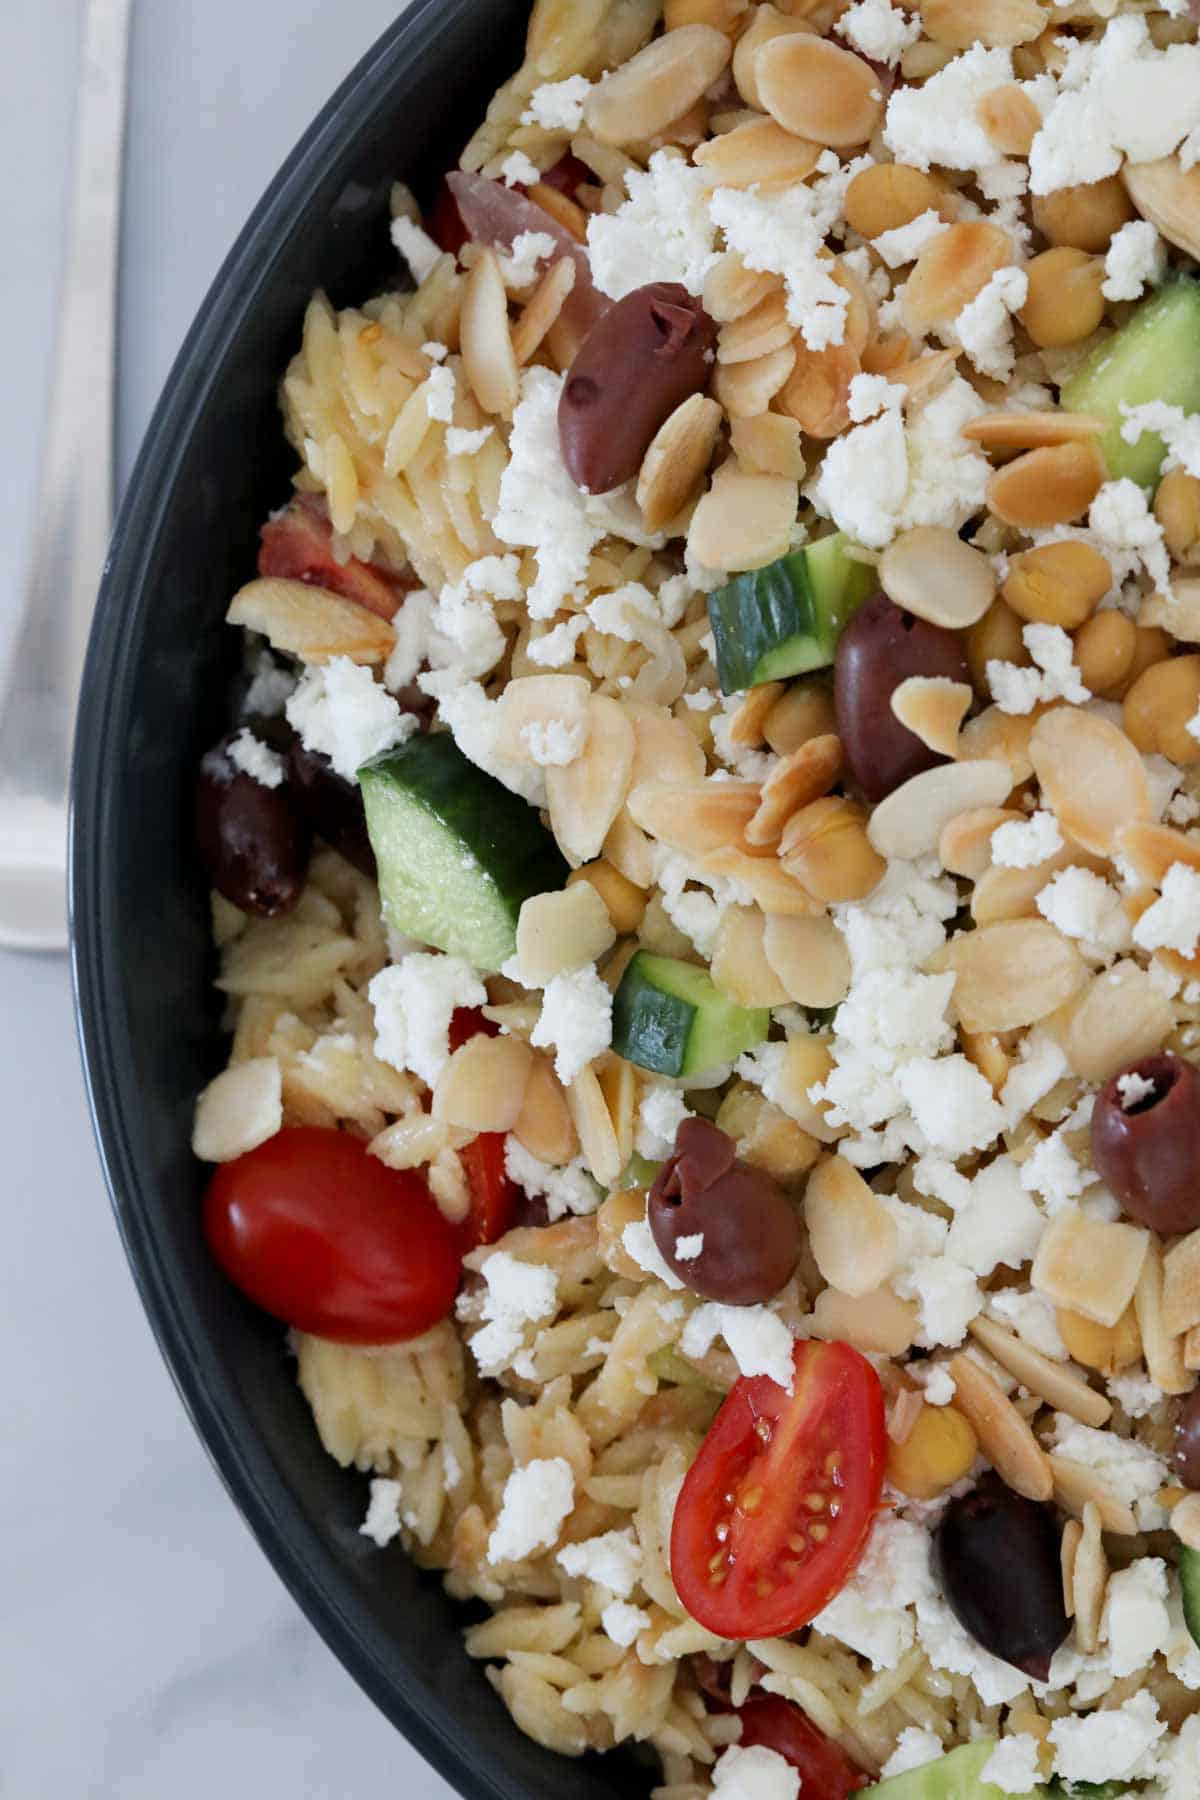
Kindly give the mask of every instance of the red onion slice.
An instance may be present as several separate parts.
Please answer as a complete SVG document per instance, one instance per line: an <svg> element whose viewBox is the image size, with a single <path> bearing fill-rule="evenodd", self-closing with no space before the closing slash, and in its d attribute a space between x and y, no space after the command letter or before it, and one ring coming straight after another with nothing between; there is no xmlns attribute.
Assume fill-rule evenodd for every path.
<svg viewBox="0 0 1200 1800"><path fill-rule="evenodd" d="M471 239L507 253L511 251L515 239L523 233L536 232L551 235L563 254L571 256L577 273L574 286L564 305L563 316L582 340L611 304L593 285L587 249L550 215L523 194L477 174L455 171L446 178Z"/></svg>

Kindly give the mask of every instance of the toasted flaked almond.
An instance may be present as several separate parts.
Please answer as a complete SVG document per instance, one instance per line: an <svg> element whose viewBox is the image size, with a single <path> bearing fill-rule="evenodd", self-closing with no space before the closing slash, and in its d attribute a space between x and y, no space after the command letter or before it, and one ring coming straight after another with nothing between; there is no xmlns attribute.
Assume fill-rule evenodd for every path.
<svg viewBox="0 0 1200 1800"><path fill-rule="evenodd" d="M1027 412L1011 411L988 412L970 421L962 428L963 436L978 443L986 450L1020 451L1061 445L1094 438L1106 429L1106 422L1098 416L1047 409Z"/></svg>
<svg viewBox="0 0 1200 1800"><path fill-rule="evenodd" d="M1060 1562L1064 1607L1068 1618L1073 1619L1075 1615L1074 1580L1077 1555L1083 1529L1079 1521L1070 1519L1064 1525L1060 1541Z"/></svg>
<svg viewBox="0 0 1200 1800"><path fill-rule="evenodd" d="M973 699L971 686L943 677L912 676L905 679L891 692L891 709L897 720L938 754L952 759L958 755L959 730Z"/></svg>
<svg viewBox="0 0 1200 1800"><path fill-rule="evenodd" d="M1037 106L1018 83L1012 82L992 90L978 101L975 108L975 118L996 148L1006 155L1028 157L1033 139L1041 128L1042 118Z"/></svg>
<svg viewBox="0 0 1200 1800"><path fill-rule="evenodd" d="M744 571L762 567L786 553L796 519L799 498L798 483L779 477L750 474L731 459L715 472L710 486L693 511L687 539L689 553L711 569Z"/></svg>
<svg viewBox="0 0 1200 1800"><path fill-rule="evenodd" d="M479 1033L455 1050L436 1081L432 1098L432 1115L447 1124L475 1132L509 1131L519 1115L534 1056L529 1046L513 1036L490 1037Z"/></svg>
<svg viewBox="0 0 1200 1800"><path fill-rule="evenodd" d="M849 425L849 389L861 366L858 353L851 344L843 342L818 351L810 349L798 336L794 346L795 361L793 369L776 400L776 409L795 419L807 435L823 440L835 437Z"/></svg>
<svg viewBox="0 0 1200 1800"><path fill-rule="evenodd" d="M509 329L506 292L495 253L482 249L465 279L460 319L460 337L463 365L474 396L485 413L509 418L517 402L519 387L518 365Z"/></svg>
<svg viewBox="0 0 1200 1800"><path fill-rule="evenodd" d="M1101 1621L1109 1571L1102 1540L1103 1519L1096 1503L1090 1500L1083 1504L1079 1542L1074 1561L1072 1587L1072 1609L1076 1622L1076 1636L1080 1649L1087 1654L1094 1654L1099 1648Z"/></svg>
<svg viewBox="0 0 1200 1800"><path fill-rule="evenodd" d="M859 357L873 337L877 322L877 304L875 296L862 275L843 259L836 259L830 272L835 283L850 296L844 321L843 340Z"/></svg>
<svg viewBox="0 0 1200 1800"><path fill-rule="evenodd" d="M615 1137L621 1168L626 1167L633 1153L638 1094L638 1072L629 1062L613 1053L606 1053L595 1066Z"/></svg>
<svg viewBox="0 0 1200 1800"><path fill-rule="evenodd" d="M706 761L703 750L683 719L676 718L662 706L649 702L626 699L623 708L632 721L635 734L635 757L630 783L631 789L646 781L687 781L704 776Z"/></svg>
<svg viewBox="0 0 1200 1800"><path fill-rule="evenodd" d="M697 855L729 847L742 849L745 827L757 809L761 797L758 784L742 781L717 781L703 778L684 782L642 782L630 792L628 802L631 819L652 837L674 849Z"/></svg>
<svg viewBox="0 0 1200 1800"><path fill-rule="evenodd" d="M748 313L719 327L716 352L718 363L731 364L755 360L791 343L794 329L788 319L786 301L783 292L772 291Z"/></svg>
<svg viewBox="0 0 1200 1800"><path fill-rule="evenodd" d="M644 1190L639 1188L616 1188L599 1207L596 1216L597 1242L600 1255L605 1266L620 1276L640 1282L644 1280L644 1270L630 1258L622 1243L624 1229L631 1224L639 1224L645 1219L646 1199Z"/></svg>
<svg viewBox="0 0 1200 1800"><path fill-rule="evenodd" d="M946 764L911 777L875 807L868 823L868 836L876 851L889 859L910 859L936 850L940 835L947 822L958 814L985 806L998 806L1011 791L1007 766L990 759Z"/></svg>
<svg viewBox="0 0 1200 1800"><path fill-rule="evenodd" d="M747 316L768 296L782 291L780 279L772 273L748 270L737 252L730 251L720 254L705 277L703 293L705 311L720 325Z"/></svg>
<svg viewBox="0 0 1200 1800"><path fill-rule="evenodd" d="M725 1094L715 1120L720 1129L734 1139L739 1157L754 1166L763 1168L789 1188L820 1158L821 1146L780 1108L765 1099L760 1091L744 1082L738 1082Z"/></svg>
<svg viewBox="0 0 1200 1800"><path fill-rule="evenodd" d="M750 120L699 145L693 155L695 165L704 169L712 186L737 188L788 185L805 181L816 167L822 147L786 130L772 118Z"/></svg>
<svg viewBox="0 0 1200 1800"><path fill-rule="evenodd" d="M1059 1307L1075 1311L1105 1326L1115 1326L1134 1297L1150 1247L1150 1233L1134 1226L1091 1218L1074 1205L1066 1205L1055 1215L1042 1238L1030 1275L1031 1286Z"/></svg>
<svg viewBox="0 0 1200 1800"><path fill-rule="evenodd" d="M193 1153L204 1162L222 1163L233 1160L254 1149L281 1130L283 1119L281 1064L276 1055L263 1055L242 1060L218 1074L201 1093L196 1103L192 1140Z"/></svg>
<svg viewBox="0 0 1200 1800"><path fill-rule="evenodd" d="M1149 973L1131 960L1122 960L1093 978L1069 1009L1069 1015L1057 1035L1073 1072L1088 1082L1104 1083L1121 1069L1161 1049L1174 1026L1173 1004L1153 982Z"/></svg>
<svg viewBox="0 0 1200 1800"><path fill-rule="evenodd" d="M898 363L888 373L888 381L904 388L907 402L927 399L942 384L955 367L956 353L948 350L930 352L911 360Z"/></svg>
<svg viewBox="0 0 1200 1800"><path fill-rule="evenodd" d="M781 391L791 375L796 363L796 349L792 344L749 362L716 366L713 387L714 394L730 418L754 417L765 412L773 398Z"/></svg>
<svg viewBox="0 0 1200 1800"><path fill-rule="evenodd" d="M993 48L1010 48L1036 40L1049 26L1048 14L1036 0L920 0L919 12L925 36L933 42L951 49L965 50L978 43Z"/></svg>
<svg viewBox="0 0 1200 1800"><path fill-rule="evenodd" d="M823 1340L848 1342L863 1353L895 1357L903 1355L914 1343L919 1329L919 1314L915 1303L898 1298L890 1288L884 1287L858 1297L851 1297L832 1288L823 1289L814 1302L811 1323L812 1335Z"/></svg>
<svg viewBox="0 0 1200 1800"><path fill-rule="evenodd" d="M758 748L764 741L765 720L785 690L783 682L767 682L750 689L740 703L731 720L729 734L731 742L749 748Z"/></svg>
<svg viewBox="0 0 1200 1800"><path fill-rule="evenodd" d="M498 753L510 760L531 763L535 761L534 746L549 729L558 728L582 747L587 732L591 691L587 681L581 677L562 674L545 674L514 678L507 683L497 703L496 722Z"/></svg>
<svg viewBox="0 0 1200 1800"><path fill-rule="evenodd" d="M1138 613L1138 625L1160 626L1178 641L1191 645L1200 644L1200 576L1174 574L1170 598L1156 593L1147 597ZM1189 544L1188 561L1196 560ZM1200 526L1195 543L1200 547ZM1183 474L1180 469L1173 474Z"/></svg>
<svg viewBox="0 0 1200 1800"><path fill-rule="evenodd" d="M548 268L530 297L512 330L512 347L517 364L523 366L531 359L557 320L567 299L574 287L576 276L576 265L572 256L562 256Z"/></svg>
<svg viewBox="0 0 1200 1800"><path fill-rule="evenodd" d="M1200 1230L1196 1230L1179 1241L1166 1255L1164 1262L1164 1276L1162 1300L1162 1316L1164 1329L1171 1338L1181 1336L1200 1323Z"/></svg>
<svg viewBox="0 0 1200 1800"><path fill-rule="evenodd" d="M1033 771L1030 742L1036 719L1033 715L1016 715L1006 713L996 706L989 706L963 725L959 739L959 755L963 758L1000 760L1008 765L1013 788L1027 780Z"/></svg>
<svg viewBox="0 0 1200 1800"><path fill-rule="evenodd" d="M1040 1501L1049 1500L1054 1488L1049 1463L1031 1429L993 1377L969 1355L960 1353L949 1360L948 1370L955 1383L955 1404L975 1429L982 1452L1002 1479L1014 1490L1028 1498Z"/></svg>
<svg viewBox="0 0 1200 1800"><path fill-rule="evenodd" d="M784 868L799 880L815 898L828 904L862 899L876 888L886 873L886 861L869 840L867 812L859 803L841 795L827 795L797 810L788 821L780 838L778 853Z"/></svg>
<svg viewBox="0 0 1200 1800"><path fill-rule="evenodd" d="M767 961L781 980L791 1000L806 1007L824 1009L838 1005L850 989L850 962L843 937L829 916L791 917L772 915L767 918L763 941Z"/></svg>
<svg viewBox="0 0 1200 1800"><path fill-rule="evenodd" d="M580 243L586 243L588 214L579 205L560 190L544 182L537 182L529 187L529 198L559 224Z"/></svg>
<svg viewBox="0 0 1200 1800"><path fill-rule="evenodd" d="M1030 758L1045 800L1055 813L1064 832L1087 849L1103 856L1113 853L1120 828L1151 817L1149 786L1142 758L1124 733L1107 719L1075 707L1056 707L1037 720L1030 737Z"/></svg>
<svg viewBox="0 0 1200 1800"><path fill-rule="evenodd" d="M1013 245L1008 233L983 218L955 222L928 244L918 257L901 295L901 310L906 329L916 337L926 336L935 326L949 324L983 289L994 274L1013 262Z"/></svg>
<svg viewBox="0 0 1200 1800"><path fill-rule="evenodd" d="M1082 518L1108 475L1104 457L1094 441L1086 440L1026 451L996 471L987 484L987 505L995 515L1007 523L1027 531L1046 529Z"/></svg>
<svg viewBox="0 0 1200 1800"><path fill-rule="evenodd" d="M1012 1067L1012 1060L994 1033L964 1031L960 1032L963 1052L989 1082L997 1096L1001 1093Z"/></svg>
<svg viewBox="0 0 1200 1800"><path fill-rule="evenodd" d="M908 366L911 358L912 342L907 333L899 331L878 334L868 345L862 354L862 362L865 373L891 375L895 369Z"/></svg>
<svg viewBox="0 0 1200 1800"><path fill-rule="evenodd" d="M836 718L831 691L818 681L797 681L790 686L769 715L765 728L766 740L771 749L782 755L787 755L812 738L836 732Z"/></svg>
<svg viewBox="0 0 1200 1800"><path fill-rule="evenodd" d="M1025 815L1013 809L998 807L983 807L956 815L943 828L939 838L937 854L942 865L948 872L966 877L974 882L979 880L991 864L991 842L994 832L1004 823L1024 821Z"/></svg>
<svg viewBox="0 0 1200 1800"><path fill-rule="evenodd" d="M819 1271L829 1285L855 1298L885 1284L895 1268L898 1254L898 1236L895 1221L856 1168L836 1154L823 1160L810 1174L805 1194L805 1216L811 1249Z"/></svg>
<svg viewBox="0 0 1200 1800"><path fill-rule="evenodd" d="M512 1133L526 1150L540 1161L555 1167L568 1163L578 1152L578 1140L564 1091L556 1076L550 1059L534 1054L520 1110L511 1128Z"/></svg>
<svg viewBox="0 0 1200 1800"><path fill-rule="evenodd" d="M1129 195L1141 216L1153 223L1163 237L1193 258L1200 258L1200 164L1184 172L1178 154L1147 163L1127 163L1122 170L1122 178Z"/></svg>
<svg viewBox="0 0 1200 1800"><path fill-rule="evenodd" d="M838 148L866 143L881 120L883 103L877 75L867 61L825 39L807 35L778 37L765 44L755 58L755 79L764 109L787 130L818 145Z"/></svg>
<svg viewBox="0 0 1200 1800"><path fill-rule="evenodd" d="M1171 1526L1181 1542L1194 1551L1200 1551L1200 1494L1187 1494L1171 1509Z"/></svg>
<svg viewBox="0 0 1200 1800"><path fill-rule="evenodd" d="M697 393L683 402L665 421L647 449L637 480L636 496L648 529L655 532L670 522L699 490L711 459L723 413L717 401Z"/></svg>
<svg viewBox="0 0 1200 1800"><path fill-rule="evenodd" d="M582 1157L596 1181L605 1187L614 1187L622 1167L620 1148L613 1122L598 1075L593 1065L586 1065L574 1079L567 1090L568 1105L580 1144Z"/></svg>
<svg viewBox="0 0 1200 1800"><path fill-rule="evenodd" d="M1075 1361L1106 1376L1118 1375L1141 1359L1141 1342L1134 1309L1131 1304L1114 1327L1104 1326L1069 1309L1058 1309L1056 1316L1059 1332L1070 1355Z"/></svg>
<svg viewBox="0 0 1200 1800"><path fill-rule="evenodd" d="M582 752L569 764L547 766L545 773L548 809L552 828L561 849L573 867L588 862L600 854L609 831L625 800L633 765L635 744L634 728L620 704L607 696L592 694L588 703L588 731Z"/></svg>
<svg viewBox="0 0 1200 1800"><path fill-rule="evenodd" d="M733 905L723 910L712 949L710 974L718 990L737 1005L749 1008L774 1007L787 1003L790 997L784 984L765 956L764 941L765 916L757 906Z"/></svg>
<svg viewBox="0 0 1200 1800"><path fill-rule="evenodd" d="M385 662L395 643L395 634L391 624L356 603L323 588L302 581L267 576L248 582L235 596L226 614L226 621L263 634L275 649L309 663L320 663L335 657L346 657L359 664L374 665Z"/></svg>
<svg viewBox="0 0 1200 1800"><path fill-rule="evenodd" d="M1023 1386L1055 1408L1092 1427L1101 1428L1111 1416L1112 1404L1065 1364L1052 1360L997 1322L981 1315L969 1327L971 1333L998 1362L1019 1380Z"/></svg>
<svg viewBox="0 0 1200 1800"><path fill-rule="evenodd" d="M774 1084L773 1100L792 1118L821 1143L833 1143L844 1131L844 1127L832 1127L828 1121L829 1103L813 1100L812 1090L826 1081L834 1065L828 1037L813 1033L806 1037L795 1037L787 1041Z"/></svg>
<svg viewBox="0 0 1200 1800"><path fill-rule="evenodd" d="M1119 830L1116 837L1116 848L1133 869L1140 880L1149 886L1159 888L1172 864L1181 863L1200 871L1200 843L1180 831L1149 819L1142 819Z"/></svg>
<svg viewBox="0 0 1200 1800"><path fill-rule="evenodd" d="M879 565L880 582L890 599L910 613L948 629L957 630L972 626L985 614L995 598L996 584L989 558L968 545L947 527L923 526L899 534L885 550Z"/></svg>
<svg viewBox="0 0 1200 1800"><path fill-rule="evenodd" d="M587 128L601 144L616 146L641 142L660 134L698 100L727 66L732 49L727 35L710 26L695 23L659 36L606 76L589 92L583 109Z"/></svg>
<svg viewBox="0 0 1200 1800"><path fill-rule="evenodd" d="M977 879L971 897L971 914L977 925L993 924L999 921L1036 915L1036 898L1057 871L1072 865L1088 865L1093 859L1068 846L1041 862L1026 868L995 865L987 869Z"/></svg>
<svg viewBox="0 0 1200 1800"><path fill-rule="evenodd" d="M1138 1282L1134 1301L1148 1375L1153 1382L1167 1394L1187 1393L1195 1385L1184 1361L1182 1336L1173 1334L1169 1328L1164 1309L1164 1261L1162 1247L1157 1238L1151 1237Z"/></svg>
<svg viewBox="0 0 1200 1800"><path fill-rule="evenodd" d="M1042 919L1019 919L992 924L954 937L933 960L933 967L954 970L957 978L950 1005L963 1027L976 1031L1007 1031L1029 1025L1055 1011L1086 983L1090 971L1074 945Z"/></svg>
<svg viewBox="0 0 1200 1800"><path fill-rule="evenodd" d="M840 739L829 733L810 740L777 764L763 783L761 804L746 828L746 842L755 845L769 845L777 842L789 818L802 808L829 792L840 773L843 759Z"/></svg>
<svg viewBox="0 0 1200 1800"><path fill-rule="evenodd" d="M776 413L764 413L752 418L739 418L731 421L730 438L732 449L741 466L749 472L781 476L797 481L803 479L806 469L798 420Z"/></svg>
<svg viewBox="0 0 1200 1800"><path fill-rule="evenodd" d="M1089 1504L1096 1508L1102 1530L1118 1535L1135 1536L1139 1528L1133 1509L1113 1499L1106 1476L1082 1463L1051 1453L1047 1459L1051 1470L1054 1497L1061 1510L1080 1518Z"/></svg>
<svg viewBox="0 0 1200 1800"><path fill-rule="evenodd" d="M790 15L786 16L773 5L759 5L753 9L749 24L740 36L733 57L732 70L738 93L748 106L762 113L766 108L757 80L758 53L765 44L776 37L814 32L815 28L806 18Z"/></svg>
<svg viewBox="0 0 1200 1800"><path fill-rule="evenodd" d="M892 1445L901 1446L908 1442L922 1412L926 1410L924 1401L919 1390L902 1386L889 1403L886 1414L886 1425L887 1437Z"/></svg>
<svg viewBox="0 0 1200 1800"><path fill-rule="evenodd" d="M787 873L775 858L749 854L735 846L710 851L700 857L701 866L708 872L729 877L747 890L768 917L799 918L820 915L824 910L796 878Z"/></svg>
<svg viewBox="0 0 1200 1800"><path fill-rule="evenodd" d="M531 896L522 903L517 923L516 946L519 978L526 987L543 987L555 976L596 961L614 943L616 934L607 909L597 889L587 882L577 882L555 891Z"/></svg>

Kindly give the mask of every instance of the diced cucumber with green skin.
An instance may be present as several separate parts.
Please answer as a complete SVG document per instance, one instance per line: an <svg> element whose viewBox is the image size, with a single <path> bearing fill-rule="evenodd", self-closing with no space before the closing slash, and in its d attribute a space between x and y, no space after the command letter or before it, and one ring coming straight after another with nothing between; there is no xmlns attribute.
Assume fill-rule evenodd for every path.
<svg viewBox="0 0 1200 1800"><path fill-rule="evenodd" d="M1119 1800L1129 1792L1129 1784L1121 1781L1109 1781L1101 1783L1083 1782L1069 1782L1056 1776L1051 1781L1046 1791L1055 1800Z"/></svg>
<svg viewBox="0 0 1200 1800"><path fill-rule="evenodd" d="M531 806L467 759L448 732L415 736L398 748L382 753L358 771L370 839L377 859L382 909L386 922L401 933L467 960L480 971L495 972L515 952L517 916L526 897L563 887L569 870L554 841Z"/></svg>
<svg viewBox="0 0 1200 1800"><path fill-rule="evenodd" d="M1064 409L1103 417L1109 425L1099 441L1113 479L1127 478L1148 487L1157 481L1166 450L1159 435L1145 432L1134 445L1123 441L1120 430L1125 421L1121 406L1133 407L1157 401L1176 406L1189 414L1200 410L1200 282L1179 276L1141 304L1125 326L1100 346L1061 389L1060 402Z"/></svg>
<svg viewBox="0 0 1200 1800"><path fill-rule="evenodd" d="M634 1153L618 1178L616 1186L617 1192L635 1189L648 1189L653 1183L663 1164L646 1158L638 1153Z"/></svg>
<svg viewBox="0 0 1200 1800"><path fill-rule="evenodd" d="M671 1076L696 1074L728 1062L767 1038L770 1021L769 1009L743 1009L721 995L705 969L670 957L639 951L629 962L613 998L613 1050L639 1067Z"/></svg>
<svg viewBox="0 0 1200 1800"><path fill-rule="evenodd" d="M883 1780L859 1791L854 1800L1004 1800L1003 1789L982 1780L982 1772L997 1745L995 1739L980 1739L962 1746L928 1763Z"/></svg>
<svg viewBox="0 0 1200 1800"><path fill-rule="evenodd" d="M848 557L846 536L836 532L760 569L741 574L707 597L721 688L727 694L827 666L833 663L838 637L851 615L878 585L873 567Z"/></svg>
<svg viewBox="0 0 1200 1800"><path fill-rule="evenodd" d="M1193 1641L1200 1647L1200 1552L1185 1545L1180 1545L1178 1566L1185 1622Z"/></svg>

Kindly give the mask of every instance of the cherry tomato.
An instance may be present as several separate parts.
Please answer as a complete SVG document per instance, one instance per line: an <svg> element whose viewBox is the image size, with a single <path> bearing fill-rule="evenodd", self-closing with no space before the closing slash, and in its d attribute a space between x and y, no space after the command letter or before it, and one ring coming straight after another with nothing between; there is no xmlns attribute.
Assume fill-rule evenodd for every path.
<svg viewBox="0 0 1200 1800"><path fill-rule="evenodd" d="M567 152L554 164L542 173L541 180L544 185L554 188L568 197L573 197L580 186L594 182L596 178L592 170L571 152Z"/></svg>
<svg viewBox="0 0 1200 1800"><path fill-rule="evenodd" d="M471 1193L471 1211L461 1227L463 1253L482 1245L494 1242L511 1229L523 1191L507 1175L505 1159L506 1134L501 1132L480 1133L459 1152ZM452 1017L449 1032L450 1051L457 1050L474 1035L497 1036L500 1028L477 1008L457 1008Z"/></svg>
<svg viewBox="0 0 1200 1800"><path fill-rule="evenodd" d="M209 1248L226 1275L256 1304L298 1329L345 1344L381 1344L417 1337L449 1314L462 1272L458 1239L416 1172L393 1170L369 1154L363 1141L336 1130L316 1127L286 1128L254 1150L216 1169L204 1202L203 1225Z"/></svg>
<svg viewBox="0 0 1200 1800"><path fill-rule="evenodd" d="M425 222L428 231L442 251L456 256L468 240L469 235L457 203L443 177L439 182L432 205L428 211Z"/></svg>
<svg viewBox="0 0 1200 1800"><path fill-rule="evenodd" d="M753 1694L737 1712L743 1724L739 1744L743 1747L761 1745L782 1755L801 1775L801 1791L808 1800L845 1800L848 1795L869 1784L872 1778L846 1755L840 1746L819 1730L798 1706L779 1696Z"/></svg>
<svg viewBox="0 0 1200 1800"><path fill-rule="evenodd" d="M847 1344L813 1341L795 1344L793 1394L766 1376L739 1379L723 1404L684 1483L675 1511L670 1554L671 1570L680 1599L690 1614L710 1631L731 1640L786 1635L808 1623L843 1586L861 1556L881 1495L886 1457L884 1402L878 1376L864 1357Z"/></svg>
<svg viewBox="0 0 1200 1800"><path fill-rule="evenodd" d="M257 572L264 577L281 577L323 586L388 620L393 617L405 593L413 588L416 580L355 558L340 563L333 553L331 525L322 502L309 496L297 497L262 528Z"/></svg>

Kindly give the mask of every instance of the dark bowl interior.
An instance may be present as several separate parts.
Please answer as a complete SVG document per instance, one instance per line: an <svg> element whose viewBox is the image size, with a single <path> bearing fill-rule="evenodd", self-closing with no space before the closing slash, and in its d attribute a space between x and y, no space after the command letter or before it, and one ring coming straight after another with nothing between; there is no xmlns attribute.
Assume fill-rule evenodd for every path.
<svg viewBox="0 0 1200 1800"><path fill-rule="evenodd" d="M363 298L396 276L387 230L389 183L399 175L423 192L454 159L497 84L518 62L527 0L418 0L338 91L271 186L220 273L180 354L150 428L117 526L85 669L74 773L72 901L78 1011L91 1103L114 1208L144 1305L187 1409L236 1502L283 1580L353 1675L426 1757L465 1794L507 1800L611 1800L646 1790L645 1776L622 1758L567 1762L521 1735L461 1645L462 1612L394 1546L381 1553L358 1533L366 1496L363 1476L341 1471L321 1450L277 1325L240 1300L208 1261L198 1229L203 1173L188 1150L193 1096L224 1061L204 884L188 831L198 754L225 728L237 644L221 620L230 595L253 571L260 521L287 496L293 457L282 435L275 387L296 345L307 297L320 285L338 305Z"/></svg>

